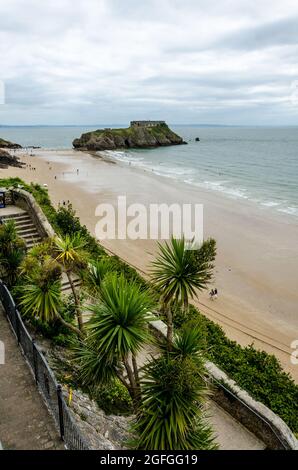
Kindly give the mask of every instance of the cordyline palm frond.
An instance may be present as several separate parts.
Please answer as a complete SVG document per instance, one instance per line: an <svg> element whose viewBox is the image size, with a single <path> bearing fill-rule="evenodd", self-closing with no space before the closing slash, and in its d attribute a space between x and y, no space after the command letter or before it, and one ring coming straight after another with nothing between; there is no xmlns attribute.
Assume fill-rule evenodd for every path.
<svg viewBox="0 0 298 470"><path fill-rule="evenodd" d="M215 448L212 431L203 418L202 403L205 397L206 384L200 377L191 359L182 359L166 353L160 357L152 360L150 364L145 367L142 382L142 391L143 403L134 426L134 430L139 437L132 444L139 449L148 450L198 450Z"/></svg>
<svg viewBox="0 0 298 470"><path fill-rule="evenodd" d="M167 317L168 337L168 347L171 348L173 333L173 322L171 308L171 303L182 304L185 310L188 307L189 299L197 296L197 290L205 289L210 279L210 266L206 264L200 265L194 255L193 250L188 250L189 247L184 238L180 239L176 239L172 237L170 243L167 242L163 245L159 243L159 253L156 260L152 264L152 278L155 285L162 293L162 297L163 307Z"/></svg>
<svg viewBox="0 0 298 470"><path fill-rule="evenodd" d="M150 295L136 284L127 282L123 275L110 274L105 277L100 290L100 303L91 307L92 315L87 326L87 337L80 347L88 349L80 353L77 348L75 359L79 360L81 377L85 380L95 380L94 376L103 381L105 375L98 372L93 376L95 370L102 371L106 367L113 371L127 388L135 404L139 401L139 379L136 355L141 349L145 343L150 341L150 336L148 330L148 322L150 318L149 310L153 304ZM126 372L127 378L123 374L123 368ZM85 356L87 361L81 360Z"/></svg>
<svg viewBox="0 0 298 470"><path fill-rule="evenodd" d="M22 261L25 255L26 250L26 246L24 241L17 235L16 227L14 221L8 221L7 223L0 225L0 268L1 276L8 285L11 286L15 284L17 278L18 268Z"/></svg>
<svg viewBox="0 0 298 470"><path fill-rule="evenodd" d="M84 249L86 245L86 241L79 232L72 235L68 235L68 234L63 237L55 237L53 241L53 246L56 260L64 266L68 270L73 270L82 265L84 266L86 261L86 253Z"/></svg>
<svg viewBox="0 0 298 470"><path fill-rule="evenodd" d="M210 276L206 276L206 270L197 265L193 261L193 255L192 250L189 250L184 238L180 239L176 239L172 237L170 243L166 242L165 245L158 243L159 249L159 254L157 258L153 263L152 276L157 287L162 290L163 299L166 305L172 300L182 303L186 308L188 305L189 297L192 298L196 295L196 289L201 290L205 288Z"/></svg>
<svg viewBox="0 0 298 470"><path fill-rule="evenodd" d="M88 265L86 270L82 271L82 278L83 282L86 286L91 295L95 296L95 295L99 294L101 285L107 273L111 272L111 266L110 262L108 258L99 258L101 259L91 261Z"/></svg>
<svg viewBox="0 0 298 470"><path fill-rule="evenodd" d="M25 255L25 248L17 247L4 255L0 253L0 276L5 282L8 286L12 286L17 282L19 268Z"/></svg>
<svg viewBox="0 0 298 470"><path fill-rule="evenodd" d="M91 308L93 313L88 326L90 336L96 343L100 349L110 352L112 356L117 355L122 359L130 353L135 354L139 351L143 343L148 340L148 322L151 316L148 312L152 305L152 301L150 296L146 291L142 291L136 283L128 283L123 275L110 274L106 276L105 280L102 285L100 296L101 303Z"/></svg>
<svg viewBox="0 0 298 470"><path fill-rule="evenodd" d="M106 357L105 352L101 353L94 347L94 343L86 339L83 341L79 341L73 342L73 357L79 371L79 376L83 385L96 387L99 384L104 384L110 382L113 378L117 377L117 370L119 367L119 362L117 357L111 359Z"/></svg>
<svg viewBox="0 0 298 470"><path fill-rule="evenodd" d="M76 307L76 312L79 328L83 332L83 320L80 305L80 300L77 294L72 277L72 271L78 270L86 266L87 259L87 255L84 249L87 243L80 233L69 235L68 234L63 237L55 237L53 240L53 250L55 258L62 266L68 278L72 291Z"/></svg>
<svg viewBox="0 0 298 470"><path fill-rule="evenodd" d="M166 341L159 341L159 348L163 354L168 354L170 358L178 359L182 361L189 360L194 364L194 368L204 382L206 382L208 374L205 365L205 360L203 350L204 341L203 342L200 328L195 326L186 326L177 331L174 336L171 350L168 352Z"/></svg>
<svg viewBox="0 0 298 470"><path fill-rule="evenodd" d="M19 305L24 315L32 316L40 320L45 323L49 323L56 319L73 332L80 336L81 332L73 325L65 321L60 312L62 306L61 291L61 267L51 256L46 255L42 258L30 258L30 264L26 265L25 283L15 288L19 298Z"/></svg>
<svg viewBox="0 0 298 470"><path fill-rule="evenodd" d="M4 254L10 251L14 246L18 239L15 223L13 220L8 220L5 224L1 224L0 227L0 242L1 252Z"/></svg>
<svg viewBox="0 0 298 470"><path fill-rule="evenodd" d="M29 284L30 281L24 285L19 287L20 296L20 300L19 304L24 315L31 315L45 323L48 323L54 320L58 315L62 304L61 299L61 284L59 280L41 284L33 283Z"/></svg>

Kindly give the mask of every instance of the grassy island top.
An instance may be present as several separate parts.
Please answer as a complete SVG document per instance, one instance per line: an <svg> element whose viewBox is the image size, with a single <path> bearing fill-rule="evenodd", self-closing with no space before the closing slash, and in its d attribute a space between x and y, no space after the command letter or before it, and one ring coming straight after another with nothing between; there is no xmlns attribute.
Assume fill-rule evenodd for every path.
<svg viewBox="0 0 298 470"><path fill-rule="evenodd" d="M171 130L167 124L161 121L153 122L155 121L136 121L136 125L133 121L131 126L126 128L108 128L96 130L82 134L80 138L73 140L73 147L90 150L104 150L120 148L146 148L163 146L178 145L185 143L181 137Z"/></svg>

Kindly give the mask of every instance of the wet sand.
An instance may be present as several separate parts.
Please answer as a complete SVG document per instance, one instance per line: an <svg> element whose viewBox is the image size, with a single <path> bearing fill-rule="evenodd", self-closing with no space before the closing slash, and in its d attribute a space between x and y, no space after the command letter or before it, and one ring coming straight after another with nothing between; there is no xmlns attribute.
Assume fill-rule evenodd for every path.
<svg viewBox="0 0 298 470"><path fill-rule="evenodd" d="M47 184L52 201L57 206L59 202L70 200L81 220L93 234L99 218L95 216L95 209L99 203L111 203L116 207L118 195L126 195L128 203L204 203L204 237L212 236L217 240L218 252L213 286L217 287L219 294L218 299L212 303L207 292L200 293L199 298L195 303L204 314L221 325L230 338L237 340L243 345L254 343L255 347L263 349L277 356L285 369L298 381L298 365L290 364L291 342L298 338L298 225L294 218L284 215L276 215L272 209L259 207L247 201L239 201L193 187L137 169L109 162L94 156L75 151L54 151L34 150L35 156L21 156L24 162L36 168L36 170L12 168L0 171L0 177L19 176L26 181ZM156 252L156 242L149 240L111 240L102 242L104 246L120 256L142 271L146 273Z"/></svg>

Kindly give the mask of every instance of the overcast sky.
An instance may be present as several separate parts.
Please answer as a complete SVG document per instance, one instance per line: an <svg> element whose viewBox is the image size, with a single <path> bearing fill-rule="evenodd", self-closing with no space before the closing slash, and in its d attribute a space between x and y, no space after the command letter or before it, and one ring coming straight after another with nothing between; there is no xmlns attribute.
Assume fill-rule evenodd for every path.
<svg viewBox="0 0 298 470"><path fill-rule="evenodd" d="M298 0L145 0L53 0L46 2L39 0L0 0L0 45L1 59L0 78L5 84L6 104L0 105L0 124L77 124L126 123L132 119L165 119L170 123L265 124L298 124Z"/></svg>

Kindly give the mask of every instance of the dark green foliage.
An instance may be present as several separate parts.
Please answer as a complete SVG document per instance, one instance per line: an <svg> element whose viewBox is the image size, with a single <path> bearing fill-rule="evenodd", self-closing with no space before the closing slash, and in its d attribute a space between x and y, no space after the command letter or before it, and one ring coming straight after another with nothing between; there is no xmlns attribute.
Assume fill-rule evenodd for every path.
<svg viewBox="0 0 298 470"><path fill-rule="evenodd" d="M186 308L190 299L196 297L198 290L202 290L206 288L211 277L211 271L206 248L209 242L205 242L199 250L188 250L186 239L176 239L172 237L169 243L158 244L159 250L158 256L152 264L152 278L155 285L162 293L162 298L165 305L170 305L171 302L180 303ZM199 259L204 259L200 264Z"/></svg>
<svg viewBox="0 0 298 470"><path fill-rule="evenodd" d="M252 346L242 347L236 342L228 339L221 327L205 317L194 306L190 306L186 313L177 313L174 317L174 324L179 328L182 324L194 326L197 325L201 332L202 340L206 346L206 356L223 370L231 378L241 387L249 393L257 400L263 403L282 418L294 432L298 433L298 387L290 376L282 368L276 357L265 352L257 350Z"/></svg>
<svg viewBox="0 0 298 470"><path fill-rule="evenodd" d="M148 325L151 316L148 312L153 303L149 293L141 289L139 284L128 282L123 275L119 276L113 272L105 276L100 288L100 302L90 307L92 315L86 326L87 334L83 341L77 341L73 347L74 362L78 369L78 374L80 382L89 387L101 386L109 383L118 377L126 387L136 407L140 397L139 377L136 362L136 356L143 346L151 340ZM125 378L124 368L128 376Z"/></svg>
<svg viewBox="0 0 298 470"><path fill-rule="evenodd" d="M135 269L115 255L109 257L111 265L111 271L113 271L120 275L123 274L127 281L131 282L135 282L143 289L150 290L151 294L154 294L154 298L158 296L158 292L152 288L152 284L145 280Z"/></svg>
<svg viewBox="0 0 298 470"><path fill-rule="evenodd" d="M151 361L144 369L144 375L142 379L142 385L143 405L138 413L137 420L133 428L138 436L133 444L137 449L152 450L199 450L216 448L211 430L204 418L203 406L207 398L204 365L198 353L197 337L184 335L174 346L173 352L169 353L165 347L159 357Z"/></svg>
<svg viewBox="0 0 298 470"><path fill-rule="evenodd" d="M204 268L209 274L211 280L212 275L212 271L214 268L214 263L216 256L216 241L211 238L208 239L203 241L203 242L199 249L195 250L191 250L194 258L194 262L200 269Z"/></svg>
<svg viewBox="0 0 298 470"><path fill-rule="evenodd" d="M61 235L73 235L79 232L86 241L86 245L88 245L88 251L91 257L95 257L102 256L105 252L103 248L98 244L94 237L91 236L88 230L85 225L81 225L80 221L70 203L68 206L60 206L57 211L55 220L58 230Z"/></svg>
<svg viewBox="0 0 298 470"><path fill-rule="evenodd" d="M17 233L14 221L9 221L6 223L0 225L0 276L7 284L10 287L14 285L17 279L18 275L18 269L25 255L26 247L24 242L17 234Z"/></svg>
<svg viewBox="0 0 298 470"><path fill-rule="evenodd" d="M54 319L51 323L46 323L36 318L32 317L29 321L32 327L35 329L36 333L40 334L46 338L51 339L54 344L60 346L68 346L74 340L75 336L70 330L57 319ZM69 296L62 305L60 312L62 317L66 322L70 323L74 320L75 316L75 307L73 301L73 299Z"/></svg>
<svg viewBox="0 0 298 470"><path fill-rule="evenodd" d="M109 383L98 388L90 392L90 396L97 402L98 406L102 409L108 414L130 415L133 411L132 400L126 388L117 378Z"/></svg>
<svg viewBox="0 0 298 470"><path fill-rule="evenodd" d="M101 288L100 299L100 303L91 308L93 313L88 323L88 328L90 332L90 337L98 351L104 351L112 360L116 355L121 361L123 357L127 357L130 353L135 354L140 350L144 343L149 342L148 325L149 317L148 312L153 304L150 296L146 291L142 291L136 283L129 283L123 275L118 277L115 273L106 276Z"/></svg>

